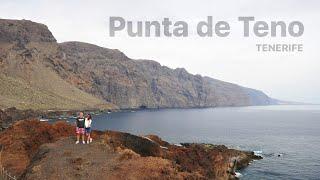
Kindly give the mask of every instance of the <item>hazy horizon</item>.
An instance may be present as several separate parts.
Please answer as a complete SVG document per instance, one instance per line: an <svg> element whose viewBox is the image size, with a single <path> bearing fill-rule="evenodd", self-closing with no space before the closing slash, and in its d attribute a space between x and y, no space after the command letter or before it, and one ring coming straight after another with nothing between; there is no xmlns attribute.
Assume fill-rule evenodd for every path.
<svg viewBox="0 0 320 180"><path fill-rule="evenodd" d="M318 79L320 67L317 43L320 23L316 21L320 16L319 8L320 2L314 0L306 2L285 0L280 2L246 0L241 2L231 0L222 2L206 0L194 2L176 1L153 1L144 0L133 2L127 2L122 0L98 1L43 1L33 0L28 2L22 1L13 1L1 0L0 18L7 19L26 19L45 24L53 34L58 42L73 41L80 41L95 44L103 47L122 50L128 57L135 59L151 59L171 68L183 67L191 73L198 74L260 90L272 97L281 100L314 103L320 103L320 84ZM108 37L108 20L109 16L120 16L131 21L139 21L161 20L167 16L173 21L182 20L191 23L202 21L208 16L213 16L215 22L220 20L229 21L232 30L230 36L223 38L215 36L208 38L200 38L192 34L186 38L155 37L151 38L141 37L130 37L123 32L115 37ZM242 37L242 25L236 20L240 16L253 16L258 20L269 22L272 20L289 22L299 20L304 24L305 30L304 35L298 38L287 37L283 38L266 36L262 38L252 37L246 38ZM304 51L299 53L257 52L255 43L299 43L304 45Z"/></svg>

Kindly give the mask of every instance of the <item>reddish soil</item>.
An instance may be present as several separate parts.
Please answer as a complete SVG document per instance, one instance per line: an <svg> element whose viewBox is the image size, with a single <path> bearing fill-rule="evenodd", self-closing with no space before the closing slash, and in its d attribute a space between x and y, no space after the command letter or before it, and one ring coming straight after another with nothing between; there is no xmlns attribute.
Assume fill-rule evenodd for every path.
<svg viewBox="0 0 320 180"><path fill-rule="evenodd" d="M25 120L17 122L11 127L0 133L0 144L3 148L0 163L10 172L25 179L137 179L231 179L235 177L229 173L233 167L232 160L237 159L237 168L242 168L247 166L251 160L259 157L253 155L252 152L247 152L230 149L224 146L217 146L205 144L183 144L183 146L176 146L162 140L158 136L150 135L145 137L137 136L126 133L111 131L102 132L97 130L93 132L94 143L88 145L74 145L74 127L64 122L59 122L51 125L45 122L40 122L37 120Z"/></svg>
<svg viewBox="0 0 320 180"><path fill-rule="evenodd" d="M33 180L36 179L99 179L187 179L185 178L194 179L198 177L190 173L178 171L178 166L168 160L156 157L142 157L131 150L118 148L116 150L101 140L95 140L91 145L83 144L74 144L74 138L70 137L57 141L56 143L46 144L42 146L32 160L32 162L21 178Z"/></svg>
<svg viewBox="0 0 320 180"><path fill-rule="evenodd" d="M12 173L16 175L20 175L26 168L34 154L38 151L41 144L53 142L57 140L61 137L65 137L70 136L74 134L74 128L66 123L60 122L53 125L49 125L48 123L37 121L39 120L27 120L25 121L18 121L12 126L6 130L0 133L0 143L3 147L1 159L1 164Z"/></svg>

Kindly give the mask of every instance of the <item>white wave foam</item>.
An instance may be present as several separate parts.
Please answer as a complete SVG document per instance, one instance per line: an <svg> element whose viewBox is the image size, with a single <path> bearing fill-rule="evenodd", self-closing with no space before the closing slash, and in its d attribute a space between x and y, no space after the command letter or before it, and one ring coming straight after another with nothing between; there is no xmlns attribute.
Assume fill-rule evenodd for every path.
<svg viewBox="0 0 320 180"><path fill-rule="evenodd" d="M235 177L238 178L242 177L242 174L238 172L235 172Z"/></svg>
<svg viewBox="0 0 320 180"><path fill-rule="evenodd" d="M252 151L254 152L254 155L258 156L262 156L262 151L261 150Z"/></svg>

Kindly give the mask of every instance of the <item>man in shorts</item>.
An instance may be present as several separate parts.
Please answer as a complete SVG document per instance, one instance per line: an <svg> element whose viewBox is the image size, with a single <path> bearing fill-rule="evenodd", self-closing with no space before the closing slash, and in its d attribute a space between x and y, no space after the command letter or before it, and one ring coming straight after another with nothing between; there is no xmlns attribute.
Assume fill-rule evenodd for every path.
<svg viewBox="0 0 320 180"><path fill-rule="evenodd" d="M85 120L83 112L80 112L79 115L76 120L76 131L77 139L76 144L78 144L80 139L80 136L82 136L82 143L85 144L85 140L84 142L85 138L84 136L85 132Z"/></svg>

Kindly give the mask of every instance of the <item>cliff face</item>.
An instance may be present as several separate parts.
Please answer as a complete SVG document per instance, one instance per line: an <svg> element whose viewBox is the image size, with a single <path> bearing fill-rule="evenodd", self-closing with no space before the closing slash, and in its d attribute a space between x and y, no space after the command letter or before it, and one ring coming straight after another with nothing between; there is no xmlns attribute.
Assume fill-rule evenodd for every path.
<svg viewBox="0 0 320 180"><path fill-rule="evenodd" d="M262 92L255 90L246 88L233 84L198 75L192 75L182 68L172 69L150 60L132 60L117 50L108 49L85 43L77 42L66 42L59 44L62 51L62 58L58 61L51 63L58 74L70 83L87 92L93 94L117 105L123 108L133 108L146 107L150 108L183 107L201 107L224 106L261 105L266 105L271 103L270 98Z"/></svg>
<svg viewBox="0 0 320 180"><path fill-rule="evenodd" d="M78 42L69 42L58 44L52 34L45 25L23 20L0 20L0 81L1 85L0 90L0 108L14 106L24 109L28 108L39 109L76 109L98 107L116 108L112 103L122 108L169 108L231 106L256 105L266 105L272 103L269 97L262 92L246 88L233 84L198 75L192 75L182 68L172 69L150 60L132 60L120 51L100 47L90 44Z"/></svg>

